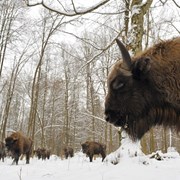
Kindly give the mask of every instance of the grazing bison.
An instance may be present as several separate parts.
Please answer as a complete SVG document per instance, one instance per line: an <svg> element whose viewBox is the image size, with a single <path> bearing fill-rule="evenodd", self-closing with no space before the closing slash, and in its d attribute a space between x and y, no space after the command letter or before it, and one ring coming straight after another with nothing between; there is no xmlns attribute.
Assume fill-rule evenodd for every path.
<svg viewBox="0 0 180 180"><path fill-rule="evenodd" d="M141 139L144 134L152 127L156 125L162 125L165 127L174 127L178 131L180 131L180 38L176 38L171 40L163 41L144 51L131 58L125 46L118 40L116 40L121 52L123 61L118 61L114 66L108 77L108 93L105 100L105 109L106 121L123 128L130 136L134 140Z"/></svg>
<svg viewBox="0 0 180 180"><path fill-rule="evenodd" d="M19 157L22 155L26 155L26 164L29 164L30 154L31 156L32 144L32 140L29 138L25 137L22 133L18 132L16 132L12 133L9 137L8 136L5 140L6 143L5 144L7 148L7 150L11 152L13 159L14 157L13 163L17 163L15 164L18 165Z"/></svg>
<svg viewBox="0 0 180 180"><path fill-rule="evenodd" d="M93 159L94 154L95 155L99 155L100 153L102 157L102 161L105 159L106 155L106 145L96 142L92 141L86 141L85 143L81 144L83 153L85 153L89 158L91 163Z"/></svg>
<svg viewBox="0 0 180 180"><path fill-rule="evenodd" d="M69 147L66 147L63 149L66 160L68 157L73 157L74 156L74 152L73 148Z"/></svg>
<svg viewBox="0 0 180 180"><path fill-rule="evenodd" d="M3 163L4 161L5 156L6 158L5 145L3 142L0 142L0 161L2 159Z"/></svg>

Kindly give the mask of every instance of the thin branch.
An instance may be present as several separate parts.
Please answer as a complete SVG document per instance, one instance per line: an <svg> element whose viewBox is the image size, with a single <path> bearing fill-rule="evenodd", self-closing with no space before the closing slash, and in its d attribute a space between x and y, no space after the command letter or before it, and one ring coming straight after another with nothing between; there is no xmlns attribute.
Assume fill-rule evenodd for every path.
<svg viewBox="0 0 180 180"><path fill-rule="evenodd" d="M104 0L96 4L95 5L83 10L79 10L78 12L77 8L76 10L73 0L72 3L74 11L69 12L65 12L65 9L63 13L63 11L60 11L48 6L48 4L47 6L43 0L41 2L32 4L29 3L29 0L24 0L27 6L31 7L34 6L42 5L42 6L50 11L57 13L61 15L68 16L74 16L86 14L91 12L97 9L105 4L111 0Z"/></svg>
<svg viewBox="0 0 180 180"><path fill-rule="evenodd" d="M85 67L92 62L99 56L102 54L113 45L115 41L119 36L122 32L119 32L117 36L104 48L101 52L97 54L92 58L88 61L86 62L87 63L82 66L81 67L77 72L76 76L77 78L78 73Z"/></svg>
<svg viewBox="0 0 180 180"><path fill-rule="evenodd" d="M177 4L175 0L173 0L174 4L179 8L180 8L180 5Z"/></svg>
<svg viewBox="0 0 180 180"><path fill-rule="evenodd" d="M92 117L105 123L107 122L103 119L97 116L93 115L89 113L84 113L82 112L81 114L91 117ZM112 126L114 129L119 130L121 128L113 126Z"/></svg>
<svg viewBox="0 0 180 180"><path fill-rule="evenodd" d="M72 1L74 0L71 0L73 7L75 13L77 13L74 2Z"/></svg>
<svg viewBox="0 0 180 180"><path fill-rule="evenodd" d="M172 27L180 34L180 30L171 22L169 22Z"/></svg>

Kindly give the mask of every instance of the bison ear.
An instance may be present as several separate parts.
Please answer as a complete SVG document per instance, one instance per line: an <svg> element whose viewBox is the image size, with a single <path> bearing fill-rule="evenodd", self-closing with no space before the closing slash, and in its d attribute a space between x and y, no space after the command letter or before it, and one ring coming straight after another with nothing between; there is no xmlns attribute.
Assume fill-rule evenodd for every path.
<svg viewBox="0 0 180 180"><path fill-rule="evenodd" d="M135 61L133 65L132 72L132 73L134 77L134 78L139 79L141 80L146 78L146 76L148 73L151 67L151 59L148 57L145 57L141 58Z"/></svg>

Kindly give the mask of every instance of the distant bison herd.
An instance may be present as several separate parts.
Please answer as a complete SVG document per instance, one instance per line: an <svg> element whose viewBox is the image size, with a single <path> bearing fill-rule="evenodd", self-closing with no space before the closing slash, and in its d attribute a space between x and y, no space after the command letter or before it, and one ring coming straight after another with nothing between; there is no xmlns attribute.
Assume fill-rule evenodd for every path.
<svg viewBox="0 0 180 180"><path fill-rule="evenodd" d="M25 155L26 159L26 164L30 164L30 157L34 156L38 158L39 159L46 160L50 159L50 157L51 153L49 149L43 148L38 147L37 149L33 150L33 142L31 138L27 137L20 132L13 132L11 135L5 138L5 144L4 142L0 142L0 161L1 159L4 163L4 160L6 156L10 156L13 160L12 164L14 164L18 165L19 159L23 158ZM91 163L93 160L93 156L96 155L101 155L102 157L102 161L105 159L106 155L106 145L97 142L91 141L87 141L81 144L82 153L83 152L88 157ZM72 147L68 146L63 148L63 155L65 159L72 158L74 155L74 150Z"/></svg>

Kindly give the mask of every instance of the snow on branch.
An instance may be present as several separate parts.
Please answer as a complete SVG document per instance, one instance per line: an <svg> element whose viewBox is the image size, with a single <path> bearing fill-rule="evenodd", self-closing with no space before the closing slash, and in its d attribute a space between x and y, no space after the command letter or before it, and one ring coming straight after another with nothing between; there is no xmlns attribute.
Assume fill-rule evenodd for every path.
<svg viewBox="0 0 180 180"><path fill-rule="evenodd" d="M76 8L74 3L73 0L70 2L72 2L73 10L71 11L67 10L64 8L63 7L63 11L56 9L52 7L46 3L45 4L44 0L42 0L38 2L34 3L30 3L30 0L24 0L27 6L29 6L29 7L41 5L42 6L50 11L57 13L61 15L68 16L74 16L86 14L91 12L97 9L105 4L111 0L105 0L101 1L98 3L88 8L79 10Z"/></svg>

